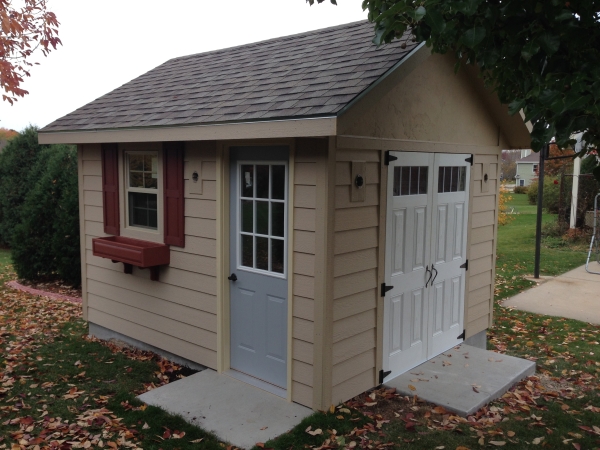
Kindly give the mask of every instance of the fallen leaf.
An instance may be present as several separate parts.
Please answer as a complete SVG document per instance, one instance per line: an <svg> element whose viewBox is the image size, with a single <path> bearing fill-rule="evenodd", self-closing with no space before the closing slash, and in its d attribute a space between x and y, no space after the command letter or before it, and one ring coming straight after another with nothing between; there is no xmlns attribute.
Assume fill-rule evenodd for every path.
<svg viewBox="0 0 600 450"><path fill-rule="evenodd" d="M416 391L416 387L414 386L409 384L408 387L411 391Z"/></svg>
<svg viewBox="0 0 600 450"><path fill-rule="evenodd" d="M496 446L502 446L506 445L506 442L504 441L490 441L489 444Z"/></svg>

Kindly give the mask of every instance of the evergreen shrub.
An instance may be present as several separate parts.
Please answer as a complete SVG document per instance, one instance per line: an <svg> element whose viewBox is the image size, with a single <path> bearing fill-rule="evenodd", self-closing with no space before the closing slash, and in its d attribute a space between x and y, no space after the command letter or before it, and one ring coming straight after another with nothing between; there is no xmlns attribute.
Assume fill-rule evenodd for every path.
<svg viewBox="0 0 600 450"><path fill-rule="evenodd" d="M75 147L55 145L40 152L37 163L31 168L28 178L30 189L22 206L20 223L15 226L10 243L15 270L19 277L34 281L60 279L77 287L81 283L80 260L79 215L77 165L77 153Z"/></svg>

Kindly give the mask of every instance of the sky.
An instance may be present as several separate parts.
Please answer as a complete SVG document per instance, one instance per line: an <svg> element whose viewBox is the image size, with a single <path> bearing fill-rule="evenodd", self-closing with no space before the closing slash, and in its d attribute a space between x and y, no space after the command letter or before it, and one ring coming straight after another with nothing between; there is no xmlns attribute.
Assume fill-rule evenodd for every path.
<svg viewBox="0 0 600 450"><path fill-rule="evenodd" d="M362 11L362 0L338 0L338 6L331 5L328 1L311 7L303 0L170 0L166 1L146 0L48 0L48 6L57 16L60 23L59 36L63 44L45 58L39 53L34 60L41 64L31 69L31 74L22 85L30 93L11 106L8 102L0 101L0 127L19 131L30 124L42 127L99 97L174 57L220 49L318 29L366 19L367 13Z"/></svg>

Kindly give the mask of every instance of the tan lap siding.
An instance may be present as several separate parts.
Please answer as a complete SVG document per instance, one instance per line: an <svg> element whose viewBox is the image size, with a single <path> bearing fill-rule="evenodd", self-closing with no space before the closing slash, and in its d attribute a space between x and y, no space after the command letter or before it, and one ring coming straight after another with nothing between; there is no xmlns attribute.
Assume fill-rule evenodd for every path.
<svg viewBox="0 0 600 450"><path fill-rule="evenodd" d="M376 322L379 204L380 151L367 150L348 150L338 149L336 156L334 263L333 306L333 341L332 400L334 404L348 399L376 385L375 369L376 363ZM361 202L351 202L352 168L352 161L366 161L365 182L365 200Z"/></svg>
<svg viewBox="0 0 600 450"><path fill-rule="evenodd" d="M313 151L298 144L295 157L294 178L294 217L293 262L292 337L292 400L310 407L313 403L313 379L314 375L313 364L314 340L315 253L316 201L316 170L317 160Z"/></svg>
<svg viewBox="0 0 600 450"><path fill-rule="evenodd" d="M216 368L216 172L216 152L214 143L187 142L184 167L185 175L185 248L171 247L171 265L160 268L160 282L151 281L149 271L134 268L132 275L124 274L122 264L92 255L92 237L103 237L100 152L100 145L84 145L82 151L83 195L86 251L85 255L89 321L211 368ZM190 193L191 173L198 167L200 190L194 189Z"/></svg>
<svg viewBox="0 0 600 450"><path fill-rule="evenodd" d="M472 170L472 181L471 186L472 194L470 236L468 284L468 293L465 306L465 320L466 338L488 328L492 321L495 268L495 245L497 229L498 179L498 155L481 155L475 154ZM486 189L484 178L484 170L488 170L488 180Z"/></svg>

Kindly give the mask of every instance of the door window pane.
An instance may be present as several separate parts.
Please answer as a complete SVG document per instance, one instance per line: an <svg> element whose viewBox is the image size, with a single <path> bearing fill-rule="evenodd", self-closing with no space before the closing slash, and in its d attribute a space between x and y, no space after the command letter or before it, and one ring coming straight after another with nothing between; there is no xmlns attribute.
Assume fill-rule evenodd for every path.
<svg viewBox="0 0 600 450"><path fill-rule="evenodd" d="M242 265L248 267L254 267L253 260L253 235L241 235L241 244L242 248L241 251Z"/></svg>
<svg viewBox="0 0 600 450"><path fill-rule="evenodd" d="M269 202L265 201L256 201L256 217L257 215L256 224L256 234L269 235Z"/></svg>
<svg viewBox="0 0 600 450"><path fill-rule="evenodd" d="M277 236L282 237L284 236L285 216L285 203L277 203L273 202L271 205L271 236Z"/></svg>
<svg viewBox="0 0 600 450"><path fill-rule="evenodd" d="M257 182L256 195L257 198L269 198L269 165L256 165L256 178Z"/></svg>
<svg viewBox="0 0 600 450"><path fill-rule="evenodd" d="M250 165L241 165L241 178L240 182L241 184L241 196L244 197L250 198L254 197L253 185L254 183L254 166Z"/></svg>
<svg viewBox="0 0 600 450"><path fill-rule="evenodd" d="M284 241L279 239L271 239L271 246L272 268L272 272L283 273L284 271Z"/></svg>
<svg viewBox="0 0 600 450"><path fill-rule="evenodd" d="M438 183L438 193L457 192L465 191L466 173L466 166L439 166Z"/></svg>
<svg viewBox="0 0 600 450"><path fill-rule="evenodd" d="M253 219L254 213L253 200L242 200L242 231L246 232L253 233L253 224L254 220Z"/></svg>
<svg viewBox="0 0 600 450"><path fill-rule="evenodd" d="M271 186L272 184L271 193L271 198L274 199L283 200L285 197L285 165L272 165L271 168L272 173Z"/></svg>
<svg viewBox="0 0 600 450"><path fill-rule="evenodd" d="M239 204L240 224L241 266L247 267L280 274L285 273L286 233L285 225L286 221L286 166L281 164L243 164L239 166L241 183Z"/></svg>
<svg viewBox="0 0 600 450"><path fill-rule="evenodd" d="M399 196L414 195L427 194L428 176L428 166L406 166L404 167L394 167L393 196Z"/></svg>
<svg viewBox="0 0 600 450"><path fill-rule="evenodd" d="M263 270L269 270L269 250L268 245L269 239L262 237L256 237L256 268Z"/></svg>

